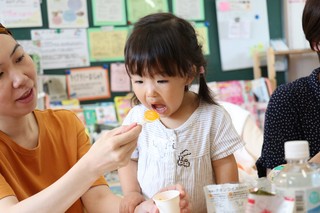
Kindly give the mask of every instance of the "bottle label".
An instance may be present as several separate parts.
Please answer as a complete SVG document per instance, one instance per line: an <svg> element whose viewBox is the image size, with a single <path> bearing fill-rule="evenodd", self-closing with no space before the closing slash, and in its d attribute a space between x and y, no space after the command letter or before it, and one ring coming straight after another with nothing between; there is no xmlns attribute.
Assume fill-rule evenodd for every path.
<svg viewBox="0 0 320 213"><path fill-rule="evenodd" d="M295 202L295 212L298 213L305 213L303 212L311 213L320 212L320 187L298 188L290 188L276 187L276 194L282 196L286 199L294 200Z"/></svg>

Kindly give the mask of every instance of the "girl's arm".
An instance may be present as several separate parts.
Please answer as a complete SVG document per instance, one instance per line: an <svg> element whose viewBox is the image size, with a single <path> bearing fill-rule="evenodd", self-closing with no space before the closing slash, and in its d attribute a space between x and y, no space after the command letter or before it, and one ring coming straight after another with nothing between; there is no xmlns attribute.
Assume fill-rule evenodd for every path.
<svg viewBox="0 0 320 213"><path fill-rule="evenodd" d="M120 212L123 213L133 213L136 207L137 206L144 201L145 201L145 199L141 193L141 189L137 178L137 161L133 160L130 160L129 164L127 166L123 167L118 170L119 176L120 181L124 197L124 198L121 203L120 208Z"/></svg>
<svg viewBox="0 0 320 213"><path fill-rule="evenodd" d="M212 167L214 172L214 176L216 184L232 183L236 183L239 182L238 171L237 164L233 154L221 159L212 161Z"/></svg>

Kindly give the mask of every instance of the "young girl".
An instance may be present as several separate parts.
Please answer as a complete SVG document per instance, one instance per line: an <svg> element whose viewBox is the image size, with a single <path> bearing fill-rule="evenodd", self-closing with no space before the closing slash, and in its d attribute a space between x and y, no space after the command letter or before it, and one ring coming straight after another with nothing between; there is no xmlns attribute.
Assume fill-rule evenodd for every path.
<svg viewBox="0 0 320 213"><path fill-rule="evenodd" d="M64 212L71 213L94 212L118 212L121 198L113 194L109 188L103 176L105 172L114 170L128 163L131 154L135 149L138 136L142 127L136 123L129 126L115 129L103 135L91 146L89 138L82 123L75 114L67 110L36 110L37 98L37 81L36 70L31 58L15 40L7 29L0 24L0 167L0 212ZM140 204L136 211L141 213L158 211L150 200ZM167 187L179 189L181 193L181 207L188 211L186 195L182 187L178 186Z"/></svg>
<svg viewBox="0 0 320 213"><path fill-rule="evenodd" d="M169 13L159 13L146 16L137 22L126 44L125 51L125 61L127 70L131 79L134 95L134 101L137 105L132 108L125 120L124 124L143 121L144 113L147 109L152 109L159 113L160 119L153 122L144 124L142 132L138 139L138 145L128 166L119 169L120 180L125 197L119 209L123 212L133 212L134 207L144 200L153 196L160 188L173 183L180 183L185 186L186 190L190 196L192 211L199 213L206 212L206 203L203 189L204 185L238 182L237 165L233 155L235 151L243 146L240 138L232 125L230 117L224 109L215 102L205 81L204 70L206 63L194 29L190 23ZM189 85L199 77L199 87L198 94L188 91Z"/></svg>

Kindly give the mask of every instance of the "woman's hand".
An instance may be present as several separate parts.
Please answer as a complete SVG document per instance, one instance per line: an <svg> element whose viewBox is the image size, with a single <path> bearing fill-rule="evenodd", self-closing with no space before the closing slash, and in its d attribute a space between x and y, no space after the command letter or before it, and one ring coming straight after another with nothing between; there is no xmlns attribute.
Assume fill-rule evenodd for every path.
<svg viewBox="0 0 320 213"><path fill-rule="evenodd" d="M138 124L134 123L128 126L122 126L109 131L103 132L96 142L92 146L90 150L82 157L90 164L89 166L98 177L102 175L106 172L115 170L123 166L127 165L131 157L132 153L136 147L137 143L137 139L142 129L141 125L136 125Z"/></svg>

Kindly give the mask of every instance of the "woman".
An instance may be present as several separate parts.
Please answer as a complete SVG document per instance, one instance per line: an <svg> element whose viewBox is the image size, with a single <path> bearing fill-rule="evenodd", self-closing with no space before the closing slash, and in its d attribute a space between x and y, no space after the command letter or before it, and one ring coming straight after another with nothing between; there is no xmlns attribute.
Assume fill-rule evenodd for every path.
<svg viewBox="0 0 320 213"><path fill-rule="evenodd" d="M320 107L320 68L316 68L309 76L300 78L293 82L278 87L272 95L267 108L265 120L264 139L261 156L256 163L259 177L266 176L271 169L279 165L286 163L284 156L284 144L286 141L299 140L306 140L309 142L310 156L313 157L320 151L320 115L319 111ZM319 54L320 48L319 44L320 40L320 0L307 0L304 8L302 21L304 33L306 38L309 42L311 48ZM320 156L317 156L311 160L315 162L320 162Z"/></svg>
<svg viewBox="0 0 320 213"><path fill-rule="evenodd" d="M15 40L7 29L0 24L0 166L0 212L66 212L70 213L89 212L118 212L121 199L110 191L103 176L105 172L114 170L127 164L133 151L136 146L137 138L141 130L141 126L134 123L130 125L115 129L102 135L91 148L90 140L83 125L73 112L66 110L47 110L41 111L35 109L37 102L37 79L35 67L30 57L25 53L23 49ZM146 201L136 208L136 212L155 212L156 208L152 202ZM178 185L170 188L180 188L182 209L187 206L187 202L183 188Z"/></svg>

